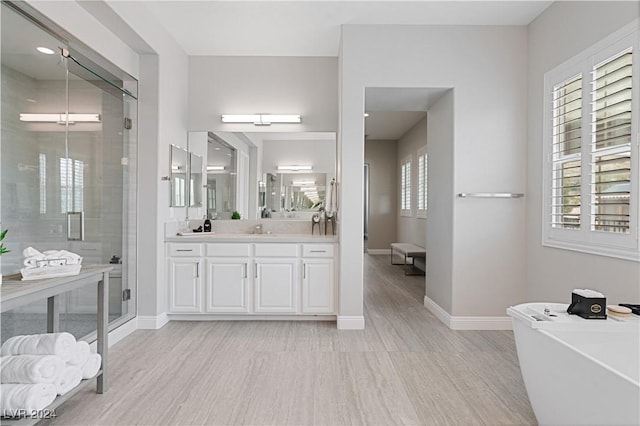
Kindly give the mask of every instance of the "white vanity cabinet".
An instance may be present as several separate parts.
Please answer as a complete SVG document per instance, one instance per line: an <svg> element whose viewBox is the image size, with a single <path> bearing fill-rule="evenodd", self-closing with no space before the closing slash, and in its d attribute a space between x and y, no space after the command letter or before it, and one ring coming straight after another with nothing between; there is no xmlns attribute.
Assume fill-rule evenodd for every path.
<svg viewBox="0 0 640 426"><path fill-rule="evenodd" d="M233 244L217 243L215 244L206 244L206 260L205 311L212 313L246 313L250 312L249 295L249 268L250 244Z"/></svg>
<svg viewBox="0 0 640 426"><path fill-rule="evenodd" d="M221 242L195 242L167 243L167 250L169 269L169 313L175 319L191 319L193 314L209 315L210 319L222 314L268 316L311 315L336 315L334 243L259 242L257 236L255 241Z"/></svg>
<svg viewBox="0 0 640 426"><path fill-rule="evenodd" d="M202 252L200 244L171 244L169 247L169 260L168 264L169 272L169 311L176 313L197 313L202 311L202 287L203 261L201 257Z"/></svg>
<svg viewBox="0 0 640 426"><path fill-rule="evenodd" d="M296 313L298 309L299 280L297 268L298 264L298 244L279 244L255 244L254 309L255 313Z"/></svg>
<svg viewBox="0 0 640 426"><path fill-rule="evenodd" d="M302 313L309 314L329 314L334 313L335 297L335 290L334 246L330 244L303 244L302 249Z"/></svg>

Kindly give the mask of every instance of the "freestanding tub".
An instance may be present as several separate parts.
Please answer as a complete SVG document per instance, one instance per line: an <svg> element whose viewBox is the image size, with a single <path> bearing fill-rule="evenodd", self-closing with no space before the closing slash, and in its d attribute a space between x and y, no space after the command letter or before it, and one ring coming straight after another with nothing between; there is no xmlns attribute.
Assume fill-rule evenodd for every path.
<svg viewBox="0 0 640 426"><path fill-rule="evenodd" d="M610 317L605 320L587 320L566 313L567 304L547 303L527 303L508 308L507 313L512 319L517 352L524 381L533 410L540 425L640 425L640 317L636 316L620 321Z"/></svg>

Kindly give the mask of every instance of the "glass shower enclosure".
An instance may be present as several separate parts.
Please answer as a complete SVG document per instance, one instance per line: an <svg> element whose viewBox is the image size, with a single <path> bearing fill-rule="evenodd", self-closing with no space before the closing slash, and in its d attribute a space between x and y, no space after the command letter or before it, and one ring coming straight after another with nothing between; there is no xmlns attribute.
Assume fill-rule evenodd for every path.
<svg viewBox="0 0 640 426"><path fill-rule="evenodd" d="M50 23L39 22L3 2L1 8L2 30L0 176L0 228L8 230L4 245L12 251L0 257L2 275L16 274L23 266L23 249L32 247L39 251L65 249L83 257L82 265L111 263L114 268L110 278L110 328L114 328L135 316L137 184L137 81L75 41L61 37L64 32L50 29ZM96 329L97 305L95 289L90 287L67 293L62 299L60 328L80 338L90 338ZM1 314L2 341L14 335L46 332L46 301Z"/></svg>

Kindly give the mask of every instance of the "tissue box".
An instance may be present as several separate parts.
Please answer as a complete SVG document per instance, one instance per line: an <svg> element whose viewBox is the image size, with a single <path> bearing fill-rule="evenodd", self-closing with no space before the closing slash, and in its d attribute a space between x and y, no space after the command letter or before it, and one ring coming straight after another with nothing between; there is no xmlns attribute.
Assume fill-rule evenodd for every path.
<svg viewBox="0 0 640 426"><path fill-rule="evenodd" d="M586 319L607 319L606 308L606 298L602 297L585 297L574 292L573 291L571 304L567 310L568 314L575 314Z"/></svg>

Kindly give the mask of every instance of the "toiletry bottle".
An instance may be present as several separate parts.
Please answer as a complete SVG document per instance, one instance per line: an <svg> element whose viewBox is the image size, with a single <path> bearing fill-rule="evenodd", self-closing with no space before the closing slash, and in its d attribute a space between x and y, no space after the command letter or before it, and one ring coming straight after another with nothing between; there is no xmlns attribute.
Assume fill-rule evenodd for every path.
<svg viewBox="0 0 640 426"><path fill-rule="evenodd" d="M206 218L208 219L205 219L203 228L203 232L211 232L211 228L212 228L210 219Z"/></svg>

